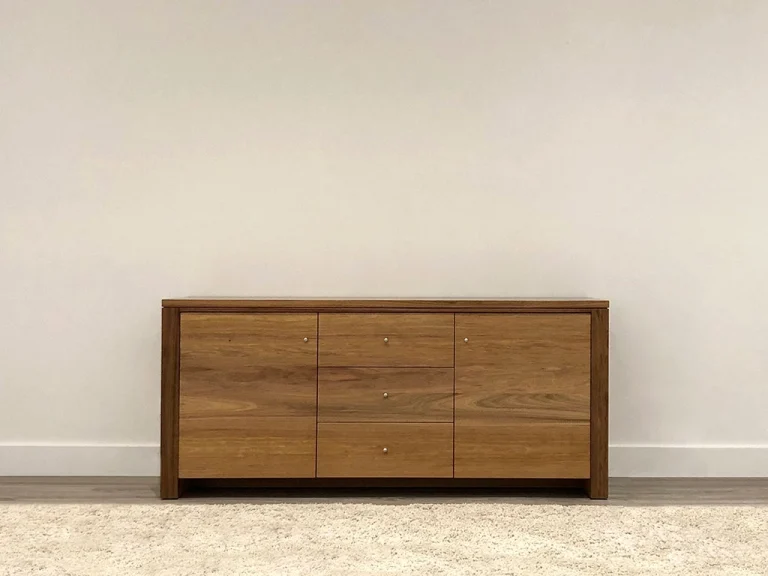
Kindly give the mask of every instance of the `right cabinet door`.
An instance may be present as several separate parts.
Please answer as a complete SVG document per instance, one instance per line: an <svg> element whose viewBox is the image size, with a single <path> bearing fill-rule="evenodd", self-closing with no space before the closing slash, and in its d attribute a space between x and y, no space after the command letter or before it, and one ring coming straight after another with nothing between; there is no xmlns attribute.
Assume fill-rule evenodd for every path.
<svg viewBox="0 0 768 576"><path fill-rule="evenodd" d="M517 314L457 314L455 318L455 438L454 475L458 478L588 478L590 473L590 314L521 313Z"/></svg>

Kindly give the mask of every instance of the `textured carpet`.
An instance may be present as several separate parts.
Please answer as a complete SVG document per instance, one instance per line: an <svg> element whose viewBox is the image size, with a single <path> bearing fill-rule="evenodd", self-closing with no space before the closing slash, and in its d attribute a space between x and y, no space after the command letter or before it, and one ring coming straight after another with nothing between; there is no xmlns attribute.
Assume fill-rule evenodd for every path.
<svg viewBox="0 0 768 576"><path fill-rule="evenodd" d="M533 575L696 575L709 574L768 575L768 507L635 507L485 503L307 503L299 502L262 504L76 505L0 505L0 574L7 575L220 575Z"/></svg>

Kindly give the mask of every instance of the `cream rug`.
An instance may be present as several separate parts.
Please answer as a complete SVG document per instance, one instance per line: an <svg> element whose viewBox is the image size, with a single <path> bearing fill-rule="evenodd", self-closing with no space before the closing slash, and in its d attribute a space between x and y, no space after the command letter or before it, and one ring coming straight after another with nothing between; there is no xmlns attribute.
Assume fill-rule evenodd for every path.
<svg viewBox="0 0 768 576"><path fill-rule="evenodd" d="M0 573L4 576L43 575L150 575L154 576L187 575L463 575L761 575L768 575L768 507L636 507L494 503L308 503L298 502L262 504L52 505L0 505Z"/></svg>

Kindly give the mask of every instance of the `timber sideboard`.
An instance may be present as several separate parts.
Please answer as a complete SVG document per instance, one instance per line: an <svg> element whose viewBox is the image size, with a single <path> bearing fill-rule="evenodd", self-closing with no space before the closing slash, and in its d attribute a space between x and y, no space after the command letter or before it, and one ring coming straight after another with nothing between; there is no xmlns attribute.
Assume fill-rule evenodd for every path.
<svg viewBox="0 0 768 576"><path fill-rule="evenodd" d="M240 482L257 486L414 486L427 487L510 486L581 486L591 498L608 498L608 301L583 299L425 300L292 300L187 298L162 301L161 438L161 498L177 498L189 484Z"/></svg>

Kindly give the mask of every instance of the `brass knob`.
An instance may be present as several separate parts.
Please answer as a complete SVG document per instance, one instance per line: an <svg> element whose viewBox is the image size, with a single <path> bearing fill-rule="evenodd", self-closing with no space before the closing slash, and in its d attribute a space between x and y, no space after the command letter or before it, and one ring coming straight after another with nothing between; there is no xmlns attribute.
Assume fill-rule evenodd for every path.
<svg viewBox="0 0 768 576"><path fill-rule="evenodd" d="M383 393L383 398L387 399L388 397L388 393L386 392Z"/></svg>
<svg viewBox="0 0 768 576"><path fill-rule="evenodd" d="M306 344L309 340L306 336L303 340Z"/></svg>
<svg viewBox="0 0 768 576"><path fill-rule="evenodd" d="M465 337L464 340L465 343L468 343L469 339Z"/></svg>
<svg viewBox="0 0 768 576"><path fill-rule="evenodd" d="M384 447L386 448L383 448L383 453L386 454L388 453L388 448Z"/></svg>
<svg viewBox="0 0 768 576"><path fill-rule="evenodd" d="M387 342L389 341L387 337L385 337L384 340L385 343L389 343Z"/></svg>

